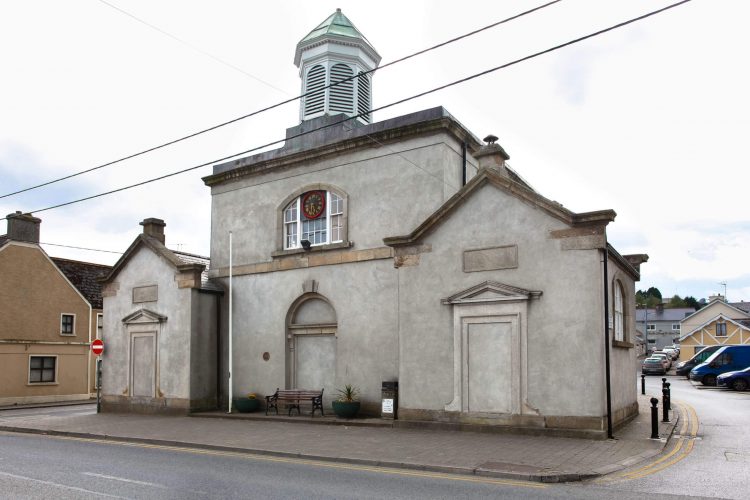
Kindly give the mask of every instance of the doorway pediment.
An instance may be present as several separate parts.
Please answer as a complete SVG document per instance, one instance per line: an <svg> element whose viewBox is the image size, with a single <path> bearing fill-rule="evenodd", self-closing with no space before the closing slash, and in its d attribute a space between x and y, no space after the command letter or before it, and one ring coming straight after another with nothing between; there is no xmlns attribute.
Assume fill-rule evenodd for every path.
<svg viewBox="0 0 750 500"><path fill-rule="evenodd" d="M442 303L447 305L456 304L485 303L506 302L525 301L538 298L542 295L542 291L532 291L520 288L494 281L485 281L442 300Z"/></svg>
<svg viewBox="0 0 750 500"><path fill-rule="evenodd" d="M168 317L146 309L141 309L130 314L122 319L122 322L127 325L158 323L164 323Z"/></svg>

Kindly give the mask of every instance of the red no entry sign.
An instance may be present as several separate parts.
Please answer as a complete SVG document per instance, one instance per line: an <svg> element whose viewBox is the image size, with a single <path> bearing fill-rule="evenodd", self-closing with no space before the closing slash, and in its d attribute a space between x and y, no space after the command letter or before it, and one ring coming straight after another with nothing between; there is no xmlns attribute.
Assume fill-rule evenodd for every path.
<svg viewBox="0 0 750 500"><path fill-rule="evenodd" d="M97 339L92 342L91 347L92 352L96 355L101 355L104 349L104 345L102 340L98 339Z"/></svg>

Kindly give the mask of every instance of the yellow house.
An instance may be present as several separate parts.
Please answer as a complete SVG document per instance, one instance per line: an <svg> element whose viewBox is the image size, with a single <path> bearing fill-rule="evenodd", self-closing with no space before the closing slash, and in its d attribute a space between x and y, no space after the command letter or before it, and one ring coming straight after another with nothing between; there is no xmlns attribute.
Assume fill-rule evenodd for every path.
<svg viewBox="0 0 750 500"><path fill-rule="evenodd" d="M0 316L3 320L0 324L0 405L5 405L88 399L95 384L90 342L97 336L97 319L101 313L101 290L96 287L94 277L109 271L110 267L49 257L39 245L39 227L41 220L30 215L18 212L8 216L8 235L0 235Z"/></svg>
<svg viewBox="0 0 750 500"><path fill-rule="evenodd" d="M680 325L681 329L680 343L681 347L680 360L684 361L690 358L704 347L714 345L735 345L750 344L750 314L727 303L721 298L717 298L698 311L682 320Z"/></svg>

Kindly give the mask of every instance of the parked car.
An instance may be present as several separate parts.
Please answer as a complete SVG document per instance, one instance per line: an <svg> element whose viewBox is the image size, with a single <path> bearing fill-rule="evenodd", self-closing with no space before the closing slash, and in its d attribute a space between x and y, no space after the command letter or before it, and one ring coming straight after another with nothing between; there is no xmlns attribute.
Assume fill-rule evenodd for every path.
<svg viewBox="0 0 750 500"><path fill-rule="evenodd" d="M689 380L689 373L694 367L702 363L716 351L723 346L719 345L714 345L712 346L708 346L704 348L688 360L678 363L675 370L677 375L685 375Z"/></svg>
<svg viewBox="0 0 750 500"><path fill-rule="evenodd" d="M742 370L729 372L722 374L717 377L717 386L725 386L737 391L747 391L750 387L750 367L749 367Z"/></svg>
<svg viewBox="0 0 750 500"><path fill-rule="evenodd" d="M723 346L714 353L703 363L692 369L690 373L690 379L694 381L699 381L704 385L716 385L717 377L724 373L741 370L750 366L750 345L733 345L729 346Z"/></svg>
<svg viewBox="0 0 750 500"><path fill-rule="evenodd" d="M662 359L657 357L652 357L644 359L642 366L642 374L650 374L665 375L667 371L665 367Z"/></svg>
<svg viewBox="0 0 750 500"><path fill-rule="evenodd" d="M670 347L663 347L662 352L666 353L668 356L672 361L676 360L679 356L679 354L677 350Z"/></svg>
<svg viewBox="0 0 750 500"><path fill-rule="evenodd" d="M665 363L665 369L668 370L670 369L672 365L672 361L670 357L665 353L661 351L656 351L649 357L657 357L663 359Z"/></svg>

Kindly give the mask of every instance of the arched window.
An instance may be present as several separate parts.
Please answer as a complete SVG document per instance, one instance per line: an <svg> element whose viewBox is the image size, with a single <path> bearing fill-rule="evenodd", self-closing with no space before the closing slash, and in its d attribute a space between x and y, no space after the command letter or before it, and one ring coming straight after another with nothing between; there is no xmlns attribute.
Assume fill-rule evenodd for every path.
<svg viewBox="0 0 750 500"><path fill-rule="evenodd" d="M284 249L292 249L301 248L307 245L304 241L309 242L309 246L315 246L343 242L345 237L344 212L344 198L333 191L321 190L309 190L294 198L283 210L283 226Z"/></svg>
<svg viewBox="0 0 750 500"><path fill-rule="evenodd" d="M619 281L615 281L614 286L614 341L625 341L624 332L624 308L623 297L624 295L622 286Z"/></svg>

